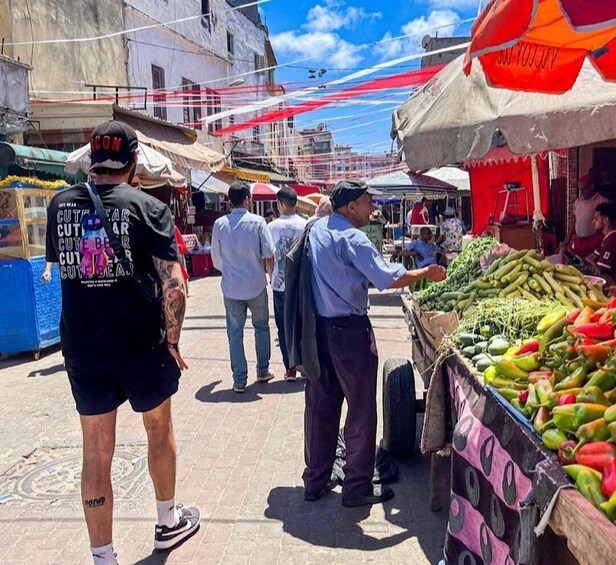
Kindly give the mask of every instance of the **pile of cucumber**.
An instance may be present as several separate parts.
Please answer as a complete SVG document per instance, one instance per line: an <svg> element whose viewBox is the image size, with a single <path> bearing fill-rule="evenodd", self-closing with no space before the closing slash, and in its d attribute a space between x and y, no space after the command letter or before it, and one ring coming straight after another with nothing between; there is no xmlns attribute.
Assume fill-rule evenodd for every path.
<svg viewBox="0 0 616 565"><path fill-rule="evenodd" d="M470 360L479 372L483 372L490 366L498 362L511 346L510 342L503 336L499 334L490 336L491 328L488 326L482 329L480 334L468 333L460 333L456 335L456 341L464 356Z"/></svg>

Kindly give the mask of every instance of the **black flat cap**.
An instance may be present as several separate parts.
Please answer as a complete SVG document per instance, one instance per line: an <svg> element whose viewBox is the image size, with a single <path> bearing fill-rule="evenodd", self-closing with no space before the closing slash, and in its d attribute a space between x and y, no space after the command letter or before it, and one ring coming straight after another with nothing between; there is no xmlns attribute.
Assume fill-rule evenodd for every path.
<svg viewBox="0 0 616 565"><path fill-rule="evenodd" d="M357 199L366 193L372 195L380 195L380 192L370 187L364 182L360 180L343 180L336 185L330 196L333 208L335 210L345 206L351 202Z"/></svg>

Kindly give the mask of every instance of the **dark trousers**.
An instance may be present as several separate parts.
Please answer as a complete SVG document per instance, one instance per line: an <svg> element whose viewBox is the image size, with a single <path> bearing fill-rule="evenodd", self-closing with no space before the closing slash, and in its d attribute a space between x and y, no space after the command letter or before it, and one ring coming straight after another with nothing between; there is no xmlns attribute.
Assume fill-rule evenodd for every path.
<svg viewBox="0 0 616 565"><path fill-rule="evenodd" d="M284 323L284 292L277 291L273 291L274 316L277 329L279 345L281 350L284 366L286 370L290 370L286 341Z"/></svg>
<svg viewBox="0 0 616 565"><path fill-rule="evenodd" d="M345 424L345 439L347 452L343 496L350 497L369 487L373 478L374 468L377 420L376 395L378 360L375 339L368 316L351 316L340 318L317 318L317 340L321 378L307 381L305 396L305 456L306 468L303 475L305 489L313 494L319 492L330 478L334 461L343 399L347 401L348 409Z"/></svg>

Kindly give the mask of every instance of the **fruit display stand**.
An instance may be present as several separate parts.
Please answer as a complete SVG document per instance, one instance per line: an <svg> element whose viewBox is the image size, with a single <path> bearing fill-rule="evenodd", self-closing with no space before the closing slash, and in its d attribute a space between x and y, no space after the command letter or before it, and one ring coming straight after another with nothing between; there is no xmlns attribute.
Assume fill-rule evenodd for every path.
<svg viewBox="0 0 616 565"><path fill-rule="evenodd" d="M449 320L444 313L422 311L414 300L402 297L403 311L415 348L421 343L421 348L412 355L428 389L422 439L422 453L431 455L434 472L436 454L451 453L451 481L448 487L448 508L449 518L444 549L446 563L482 563L525 564L578 563L591 565L610 562L609 556L616 555L616 528L578 492L566 477L556 456L545 448L528 423L493 388L485 386L468 360L455 348L439 352L438 321L445 322L440 333L446 334ZM437 496L434 490L442 481L432 473L431 499ZM432 509L438 509L439 504L431 504Z"/></svg>
<svg viewBox="0 0 616 565"><path fill-rule="evenodd" d="M61 309L61 297L58 268L53 266L51 283L45 283L40 279L45 267L45 235L47 206L56 191L31 188L0 188L0 286L2 293L0 300L0 354L31 351L37 359L41 349L59 343L59 324Z"/></svg>

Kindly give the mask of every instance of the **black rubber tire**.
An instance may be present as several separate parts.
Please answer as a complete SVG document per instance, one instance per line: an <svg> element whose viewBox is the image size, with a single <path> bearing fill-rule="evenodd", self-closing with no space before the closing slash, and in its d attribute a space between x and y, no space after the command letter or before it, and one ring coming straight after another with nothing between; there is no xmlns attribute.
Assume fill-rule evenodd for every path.
<svg viewBox="0 0 616 565"><path fill-rule="evenodd" d="M415 380L412 365L407 359L397 358L392 358L385 361L383 368L383 436L382 447L387 450L390 454L398 456L410 456L415 452L416 436L416 425Z"/></svg>

